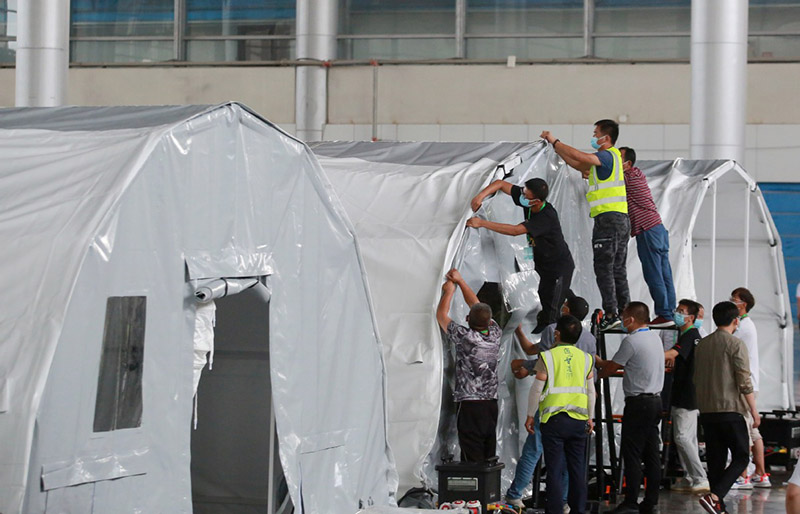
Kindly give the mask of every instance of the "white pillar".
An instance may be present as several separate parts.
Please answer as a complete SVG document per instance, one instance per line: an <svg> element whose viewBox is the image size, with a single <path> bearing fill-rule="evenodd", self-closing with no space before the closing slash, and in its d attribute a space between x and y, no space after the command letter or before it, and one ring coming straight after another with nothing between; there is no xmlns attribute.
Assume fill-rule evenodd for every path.
<svg viewBox="0 0 800 514"><path fill-rule="evenodd" d="M336 58L337 39L338 0L296 0L296 41L297 56L298 60L328 61ZM318 141L322 139L324 126L327 120L327 67L313 65L311 66L297 66L296 71L296 121L296 136L303 141Z"/></svg>
<svg viewBox="0 0 800 514"><path fill-rule="evenodd" d="M18 16L16 63L16 106L57 106L66 104L67 94L67 78L69 63L69 40L70 6L69 0L21 0L18 4Z"/></svg>
<svg viewBox="0 0 800 514"><path fill-rule="evenodd" d="M692 0L691 21L691 141L690 150L692 159L733 159L740 163L744 162L745 146L747 67L748 0Z"/></svg>

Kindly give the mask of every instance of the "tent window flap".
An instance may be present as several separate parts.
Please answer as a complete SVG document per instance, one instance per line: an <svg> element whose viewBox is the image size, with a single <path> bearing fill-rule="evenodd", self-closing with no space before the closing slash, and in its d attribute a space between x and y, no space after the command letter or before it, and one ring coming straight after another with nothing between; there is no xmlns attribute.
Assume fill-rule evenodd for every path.
<svg viewBox="0 0 800 514"><path fill-rule="evenodd" d="M94 432L104 432L141 426L142 412L142 381L146 311L146 296L127 296L125 297L108 297L107 303L101 360L98 381L94 421Z"/></svg>

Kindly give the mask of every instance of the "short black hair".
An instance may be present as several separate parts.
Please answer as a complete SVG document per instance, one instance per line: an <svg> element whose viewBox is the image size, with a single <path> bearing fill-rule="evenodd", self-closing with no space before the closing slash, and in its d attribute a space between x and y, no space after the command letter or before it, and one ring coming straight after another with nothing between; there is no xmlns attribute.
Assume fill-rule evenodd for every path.
<svg viewBox="0 0 800 514"><path fill-rule="evenodd" d="M571 315L582 321L587 316L589 311L589 307L588 303L584 298L577 296L573 296L567 299L566 303L568 308Z"/></svg>
<svg viewBox="0 0 800 514"><path fill-rule="evenodd" d="M534 196L537 199L544 201L547 199L549 192L549 187L545 180L538 178L532 178L525 182L525 188L529 190Z"/></svg>
<svg viewBox="0 0 800 514"><path fill-rule="evenodd" d="M555 329L559 332L561 342L569 344L575 344L578 340L581 334L582 326L579 320L575 316L569 315L562 315L557 320Z"/></svg>
<svg viewBox="0 0 800 514"><path fill-rule="evenodd" d="M749 312L753 308L755 304L755 300L753 294L747 288L743 287L739 287L732 291L731 296L736 296L743 301L746 305L746 312Z"/></svg>
<svg viewBox="0 0 800 514"><path fill-rule="evenodd" d="M699 303L689 299L681 299L678 304L685 306L688 312L688 314L694 316L697 320L697 316L701 307Z"/></svg>
<svg viewBox="0 0 800 514"><path fill-rule="evenodd" d="M610 119L603 119L596 122L594 126L598 127L603 135L608 135L612 141L612 145L616 143L619 135L619 127L618 123Z"/></svg>
<svg viewBox="0 0 800 514"><path fill-rule="evenodd" d="M634 149L630 147L620 147L619 150L625 154L623 161L631 161L631 166L635 165L636 161L636 153Z"/></svg>
<svg viewBox="0 0 800 514"><path fill-rule="evenodd" d="M470 328L474 330L483 330L488 329L492 315L491 307L485 303L480 302L473 305L470 309L468 323Z"/></svg>
<svg viewBox="0 0 800 514"><path fill-rule="evenodd" d="M650 315L649 308L645 303L637 301L632 301L624 308L623 313L627 313L627 315L632 317L639 323L645 324L649 323L650 319Z"/></svg>
<svg viewBox="0 0 800 514"><path fill-rule="evenodd" d="M719 327L726 327L731 325L735 319L739 318L739 308L732 302L726 300L715 305L712 312L714 323Z"/></svg>

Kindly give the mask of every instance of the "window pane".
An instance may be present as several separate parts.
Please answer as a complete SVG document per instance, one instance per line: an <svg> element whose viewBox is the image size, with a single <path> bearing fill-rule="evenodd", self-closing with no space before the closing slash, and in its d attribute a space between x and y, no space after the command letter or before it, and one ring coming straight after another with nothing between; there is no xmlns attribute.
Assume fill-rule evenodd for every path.
<svg viewBox="0 0 800 514"><path fill-rule="evenodd" d="M800 36L751 36L748 41L748 49L749 57L770 59L773 58L795 58L800 57Z"/></svg>
<svg viewBox="0 0 800 514"><path fill-rule="evenodd" d="M484 0L467 0L467 34L524 34L528 33L549 34L566 34L583 35L583 0L500 0L496 1Z"/></svg>
<svg viewBox="0 0 800 514"><path fill-rule="evenodd" d="M85 63L120 63L143 62L159 62L173 59L173 41L73 41L71 45L70 58L72 62Z"/></svg>
<svg viewBox="0 0 800 514"><path fill-rule="evenodd" d="M686 36L682 37L599 37L595 39L595 55L602 58L619 59L688 59L690 55L690 37Z"/></svg>
<svg viewBox="0 0 800 514"><path fill-rule="evenodd" d="M0 37L16 36L16 18L17 0L0 0Z"/></svg>
<svg viewBox="0 0 800 514"><path fill-rule="evenodd" d="M671 33L678 32L689 33L691 29L691 9L690 0L663 0L647 2L622 0L596 0L594 33L599 34L607 34L631 32L660 32Z"/></svg>
<svg viewBox="0 0 800 514"><path fill-rule="evenodd" d="M150 35L169 36L173 35L174 0L71 0L71 33L73 37L88 36L146 36Z"/></svg>
<svg viewBox="0 0 800 514"><path fill-rule="evenodd" d="M575 58L583 56L584 46L582 36L572 38L479 38L467 40L467 56L471 59L504 59L511 55L515 56L520 59L546 59Z"/></svg>
<svg viewBox="0 0 800 514"><path fill-rule="evenodd" d="M455 34L455 0L351 0L341 2L340 34Z"/></svg>
<svg viewBox="0 0 800 514"><path fill-rule="evenodd" d="M146 296L132 296L130 297L108 297L103 340L103 345L98 382L94 421L94 432L103 432L140 426L142 415L142 381L146 308Z"/></svg>
<svg viewBox="0 0 800 514"><path fill-rule="evenodd" d="M296 0L187 0L187 21L186 32L188 36L219 35L291 35L295 33L295 12Z"/></svg>
<svg viewBox="0 0 800 514"><path fill-rule="evenodd" d="M187 60L194 62L250 61L270 61L295 58L295 38L283 40L259 40L255 39L249 40L223 41L187 41Z"/></svg>
<svg viewBox="0 0 800 514"><path fill-rule="evenodd" d="M11 63L15 62L15 42L0 42L0 62L5 63Z"/></svg>
<svg viewBox="0 0 800 514"><path fill-rule="evenodd" d="M783 0L779 2L774 0L767 2L757 2L763 5L755 5L756 1L752 0L749 10L749 32L777 31L786 32L800 32L800 0Z"/></svg>
<svg viewBox="0 0 800 514"><path fill-rule="evenodd" d="M339 55L348 55L353 59L442 59L454 57L455 51L455 40L451 38L431 38L427 39L360 39L339 41Z"/></svg>

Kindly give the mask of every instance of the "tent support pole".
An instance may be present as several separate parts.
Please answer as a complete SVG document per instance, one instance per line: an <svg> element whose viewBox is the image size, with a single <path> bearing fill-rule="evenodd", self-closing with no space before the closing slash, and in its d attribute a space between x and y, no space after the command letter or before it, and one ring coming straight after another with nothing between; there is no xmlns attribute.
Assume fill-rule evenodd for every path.
<svg viewBox="0 0 800 514"><path fill-rule="evenodd" d="M750 246L749 242L750 234L750 203L751 191L748 185L745 190L746 197L745 199L744 246L744 287L749 287L749 256Z"/></svg>
<svg viewBox="0 0 800 514"><path fill-rule="evenodd" d="M717 211L717 182L715 181L712 187L712 214L711 237L711 242L710 277L711 283L710 294L711 300L710 304L713 306L715 299L716 275L715 267L716 259L716 245Z"/></svg>
<svg viewBox="0 0 800 514"><path fill-rule="evenodd" d="M275 417L274 408L271 401L270 410L269 433L269 447L268 480L267 503L267 512L270 514L274 514L275 510L275 471L274 467L275 455Z"/></svg>

